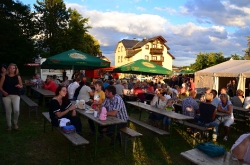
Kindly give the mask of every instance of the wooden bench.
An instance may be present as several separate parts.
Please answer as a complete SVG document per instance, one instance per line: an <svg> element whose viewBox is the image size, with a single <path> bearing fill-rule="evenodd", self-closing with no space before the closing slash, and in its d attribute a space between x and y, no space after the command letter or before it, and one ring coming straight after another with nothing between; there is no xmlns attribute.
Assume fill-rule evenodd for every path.
<svg viewBox="0 0 250 165"><path fill-rule="evenodd" d="M121 132L124 134L125 134L124 145L124 154L126 155L127 142L128 140L132 140L133 142L133 151L134 153L135 146L135 142L137 137L142 136L142 134L138 132L127 127L123 127L125 128L121 128L120 131Z"/></svg>
<svg viewBox="0 0 250 165"><path fill-rule="evenodd" d="M191 123L179 120L178 122L183 125L187 127L193 128L200 131L201 133L201 134L205 132L207 132L213 129L213 127L203 127L196 124ZM208 141L208 136L206 136L206 140Z"/></svg>
<svg viewBox="0 0 250 165"><path fill-rule="evenodd" d="M206 154L198 149L196 148L183 152L181 152L181 156L182 156L191 162L198 165L242 165L244 162L232 159L231 153L227 152L226 155L224 155L216 157L211 157Z"/></svg>
<svg viewBox="0 0 250 165"><path fill-rule="evenodd" d="M32 111L36 111L36 118L38 113L38 107L40 106L28 97L25 95L20 95L20 97L29 107L29 120L30 118L30 112Z"/></svg>
<svg viewBox="0 0 250 165"><path fill-rule="evenodd" d="M82 146L90 143L89 142L89 141L85 139L81 136L75 132L73 133L68 134L63 132L61 128L57 127L57 130L67 139L75 146ZM43 112L42 114L44 117L44 131L45 133L45 128L46 120L50 122L51 124L51 120L50 117L49 112ZM71 154L71 149L72 145L70 145L69 156L69 165L71 161L70 162L71 156L70 158ZM52 127L53 129L53 126Z"/></svg>

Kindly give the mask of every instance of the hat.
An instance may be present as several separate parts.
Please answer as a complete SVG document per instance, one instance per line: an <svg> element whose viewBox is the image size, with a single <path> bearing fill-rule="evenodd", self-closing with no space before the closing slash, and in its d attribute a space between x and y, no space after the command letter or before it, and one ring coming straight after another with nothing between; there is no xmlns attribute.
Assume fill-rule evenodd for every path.
<svg viewBox="0 0 250 165"><path fill-rule="evenodd" d="M5 67L3 68L7 69L7 65L6 64L2 64L1 67Z"/></svg>

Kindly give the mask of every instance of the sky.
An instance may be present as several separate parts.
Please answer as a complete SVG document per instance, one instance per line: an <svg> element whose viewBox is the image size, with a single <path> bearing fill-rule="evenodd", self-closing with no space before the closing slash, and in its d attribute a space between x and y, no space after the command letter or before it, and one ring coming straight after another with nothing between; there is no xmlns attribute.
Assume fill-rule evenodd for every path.
<svg viewBox="0 0 250 165"><path fill-rule="evenodd" d="M225 57L229 57L232 53L244 56L244 51L247 47L247 40L246 36L250 35L250 0L64 0L66 6L76 9L85 18L89 18L89 25L93 27L88 32L99 41L103 55L109 58L114 66L114 51L117 43L123 39L131 39L135 38L141 41L144 37L149 38L161 35L167 41L166 45L171 48L169 51L175 58L172 65L179 66L187 66L195 62L196 56L199 52L205 53L214 52L222 52ZM26 5L29 5L33 11L33 5L37 0L20 0Z"/></svg>

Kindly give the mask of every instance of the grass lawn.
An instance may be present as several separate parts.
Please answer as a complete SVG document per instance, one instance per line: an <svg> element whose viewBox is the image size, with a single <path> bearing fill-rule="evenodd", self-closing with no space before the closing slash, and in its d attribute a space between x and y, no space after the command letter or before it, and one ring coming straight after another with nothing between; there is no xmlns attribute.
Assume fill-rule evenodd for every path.
<svg viewBox="0 0 250 165"><path fill-rule="evenodd" d="M0 164L5 165L41 165L47 164L60 165L68 164L69 141L56 130L52 132L49 123L46 128L46 133L43 132L43 117L41 113L42 109L40 107L38 118L35 117L35 112L31 113L31 120L28 119L28 108L21 101L20 115L18 125L20 126L18 131L13 130L9 132L6 131L7 128L5 116L1 114L0 117L0 138L1 142L0 157ZM180 156L181 152L194 148L192 137L191 136L185 137L180 134L180 129L176 128L174 131L174 137L181 140L171 143L171 149L167 144L168 136L165 136L157 138L152 138L152 133L131 123L129 127L133 128L144 135L138 139L136 152L132 153L132 143L128 141L127 154L128 155L124 156L124 148L117 145L115 150L110 150L98 153L96 162L94 159L94 136L88 136L89 130L87 119L81 116L84 138L91 142L84 148L78 146L73 148L71 156L71 164L85 165L109 165L114 164L118 165L143 164L147 165L176 164L191 164L188 161ZM217 143L225 147L229 151L232 145L239 136L244 133L242 130L238 130L238 128L243 128L242 125L236 125L236 128L232 129L229 138L226 142L222 140L223 136L219 136ZM109 145L110 141L109 137L105 137L100 143L101 146ZM142 115L142 120L147 121L148 112L144 111ZM136 111L132 111L130 116L138 117L139 113Z"/></svg>

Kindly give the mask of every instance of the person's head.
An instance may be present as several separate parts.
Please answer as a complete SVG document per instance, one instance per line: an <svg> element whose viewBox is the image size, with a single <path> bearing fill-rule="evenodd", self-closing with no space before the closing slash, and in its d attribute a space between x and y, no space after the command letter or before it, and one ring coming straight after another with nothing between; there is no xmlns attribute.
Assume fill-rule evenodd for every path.
<svg viewBox="0 0 250 165"><path fill-rule="evenodd" d="M169 106L173 105L174 101L174 99L168 99L167 104L167 106Z"/></svg>
<svg viewBox="0 0 250 165"><path fill-rule="evenodd" d="M213 89L211 92L213 94L213 98L215 98L217 95L217 91Z"/></svg>
<svg viewBox="0 0 250 165"><path fill-rule="evenodd" d="M19 75L19 71L17 65L13 63L9 64L9 65L7 69L6 73L9 74Z"/></svg>
<svg viewBox="0 0 250 165"><path fill-rule="evenodd" d="M106 87L105 90L105 96L108 98L113 98L114 96L115 94L116 96L116 88L114 86L110 85Z"/></svg>
<svg viewBox="0 0 250 165"><path fill-rule="evenodd" d="M220 94L221 93L222 94L226 94L227 90L226 88L221 88Z"/></svg>
<svg viewBox="0 0 250 165"><path fill-rule="evenodd" d="M52 80L51 76L48 75L46 79L46 81L47 83L51 81Z"/></svg>
<svg viewBox="0 0 250 165"><path fill-rule="evenodd" d="M40 78L40 75L39 74L35 74L35 78L38 79Z"/></svg>
<svg viewBox="0 0 250 165"><path fill-rule="evenodd" d="M90 87L90 82L86 81L88 82L85 82L85 85Z"/></svg>
<svg viewBox="0 0 250 165"><path fill-rule="evenodd" d="M66 86L59 85L56 90L55 95L58 96L65 97L67 93L67 89Z"/></svg>
<svg viewBox="0 0 250 165"><path fill-rule="evenodd" d="M194 79L192 78L190 78L190 82L194 82Z"/></svg>
<svg viewBox="0 0 250 165"><path fill-rule="evenodd" d="M120 79L116 80L116 84L120 84L122 82L119 80Z"/></svg>
<svg viewBox="0 0 250 165"><path fill-rule="evenodd" d="M82 77L82 81L85 82L87 81L86 77Z"/></svg>
<svg viewBox="0 0 250 165"><path fill-rule="evenodd" d="M165 96L166 92L164 89L159 89L157 92L157 96L160 97L165 97L164 94Z"/></svg>
<svg viewBox="0 0 250 165"><path fill-rule="evenodd" d="M240 89L239 88L236 92L236 95L239 96L243 96L244 94L244 92Z"/></svg>
<svg viewBox="0 0 250 165"><path fill-rule="evenodd" d="M66 76L65 75L64 80L68 80L68 76Z"/></svg>
<svg viewBox="0 0 250 165"><path fill-rule="evenodd" d="M7 65L3 64L1 66L1 71L0 72L2 73L6 73L7 69Z"/></svg>
<svg viewBox="0 0 250 165"><path fill-rule="evenodd" d="M205 89L205 93L211 93L211 88L207 87Z"/></svg>
<svg viewBox="0 0 250 165"><path fill-rule="evenodd" d="M54 80L58 78L56 77L58 76L54 75L52 76Z"/></svg>
<svg viewBox="0 0 250 165"><path fill-rule="evenodd" d="M109 81L109 85L112 86L114 85L114 81Z"/></svg>
<svg viewBox="0 0 250 165"><path fill-rule="evenodd" d="M235 80L232 80L232 84L235 84L236 83Z"/></svg>
<svg viewBox="0 0 250 165"><path fill-rule="evenodd" d="M226 103L228 101L228 97L227 94L222 93L220 96L220 98L221 102Z"/></svg>
<svg viewBox="0 0 250 165"><path fill-rule="evenodd" d="M213 94L211 93L205 93L205 101L209 103L210 102L212 102L213 98Z"/></svg>
<svg viewBox="0 0 250 165"><path fill-rule="evenodd" d="M196 91L190 91L189 95L191 96L189 97L195 98L197 93Z"/></svg>
<svg viewBox="0 0 250 165"><path fill-rule="evenodd" d="M76 78L75 81L78 83L80 83L81 79L80 81L80 78Z"/></svg>
<svg viewBox="0 0 250 165"><path fill-rule="evenodd" d="M103 84L103 82L98 80L98 81L95 82L94 85L96 91L101 91Z"/></svg>

